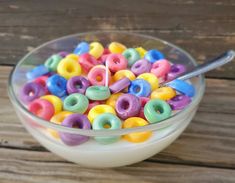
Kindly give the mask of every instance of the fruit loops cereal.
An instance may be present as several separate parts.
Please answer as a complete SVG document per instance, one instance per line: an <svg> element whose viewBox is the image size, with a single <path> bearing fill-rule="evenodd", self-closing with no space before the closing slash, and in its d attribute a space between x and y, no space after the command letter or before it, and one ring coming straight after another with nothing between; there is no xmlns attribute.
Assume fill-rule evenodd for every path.
<svg viewBox="0 0 235 183"><path fill-rule="evenodd" d="M27 107L29 111L38 117L56 124L72 128L100 130L108 130L130 128L143 126L159 122L170 117L173 111L179 111L184 109L191 101L195 93L194 87L188 82L176 79L175 78L186 71L185 66L180 64L173 64L165 58L164 54L158 50L154 49L148 50L142 47L129 48L122 43L112 42L105 47L100 42L93 42L89 43L84 41L78 44L72 53L63 52L55 53L45 60L44 64L39 65L27 72L26 76L28 80L21 89L20 94L20 99ZM131 133L121 136L103 136L94 137L94 140L101 144L110 144L122 140L132 143L141 143L151 138L152 131ZM68 146L75 146L86 142L91 138L80 135L58 132L48 129L48 133L54 138L61 141ZM172 81L166 86L161 84L165 81Z"/></svg>

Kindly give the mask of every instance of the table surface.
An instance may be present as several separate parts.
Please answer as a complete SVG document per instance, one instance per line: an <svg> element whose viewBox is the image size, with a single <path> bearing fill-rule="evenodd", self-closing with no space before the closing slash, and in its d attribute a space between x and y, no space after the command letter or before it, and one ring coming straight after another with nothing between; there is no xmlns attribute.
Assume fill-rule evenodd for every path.
<svg viewBox="0 0 235 183"><path fill-rule="evenodd" d="M235 182L235 62L206 74L206 81L207 85L206 92L197 113L192 122L180 137L171 145L160 153L142 162L129 166L105 170L84 168L68 162L49 152L44 148L24 129L16 115L8 98L6 89L8 76L12 68L23 55L42 43L61 36L81 32L99 30L123 30L156 36L176 44L184 48L200 62L213 57L225 50L235 48L235 0L173 0L149 0L139 1L129 0L91 1L71 0L67 1L59 0L30 0L19 0L17 1L0 1L0 128L0 182L12 182L17 181L18 183L37 182L125 182L209 182Z"/></svg>

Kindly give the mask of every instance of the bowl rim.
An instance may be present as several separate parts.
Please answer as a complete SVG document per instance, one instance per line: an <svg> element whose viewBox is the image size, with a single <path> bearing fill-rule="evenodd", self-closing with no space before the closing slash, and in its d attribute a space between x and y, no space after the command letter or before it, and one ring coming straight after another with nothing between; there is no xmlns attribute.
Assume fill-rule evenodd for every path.
<svg viewBox="0 0 235 183"><path fill-rule="evenodd" d="M182 116L187 113L193 110L199 103L205 91L205 79L204 75L199 75L199 89L191 103L185 109L158 123L151 123L145 126L130 128L122 129L108 130L104 130L82 129L66 127L58 124L53 123L49 123L49 122L34 115L28 111L24 105L20 102L15 94L12 84L13 75L19 66L26 58L39 49L45 46L54 42L68 38L90 34L95 35L107 33L112 34L124 34L132 36L137 36L158 41L168 45L175 48L187 56L192 62L196 66L198 65L194 58L187 52L183 49L176 45L162 39L153 36L142 34L125 31L88 31L90 32L85 32L68 35L51 40L40 45L29 52L23 57L19 60L10 73L8 80L8 85L7 89L10 100L15 108L20 109L20 111L28 115L33 119L35 123L37 123L42 126L56 130L62 132L77 134L87 136L104 136L111 135L115 136L128 134L128 133L148 131L153 131L164 128L175 123L174 118Z"/></svg>

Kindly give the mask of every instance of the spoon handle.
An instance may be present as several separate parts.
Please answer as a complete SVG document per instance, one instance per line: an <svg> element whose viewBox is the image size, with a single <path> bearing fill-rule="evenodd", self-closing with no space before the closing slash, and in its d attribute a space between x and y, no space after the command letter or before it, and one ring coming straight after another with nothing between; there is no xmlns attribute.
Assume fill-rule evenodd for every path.
<svg viewBox="0 0 235 183"><path fill-rule="evenodd" d="M200 65L199 65L192 70L186 73L183 73L183 75L179 76L176 78L174 79L186 80L190 78L194 77L209 71L221 66L231 61L232 61L235 56L235 52L234 50L230 50L211 60Z"/></svg>

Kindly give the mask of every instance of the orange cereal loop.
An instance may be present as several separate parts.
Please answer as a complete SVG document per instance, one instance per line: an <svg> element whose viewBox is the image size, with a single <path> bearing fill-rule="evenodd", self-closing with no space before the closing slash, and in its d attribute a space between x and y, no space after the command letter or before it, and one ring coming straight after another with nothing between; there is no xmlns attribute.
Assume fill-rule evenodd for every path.
<svg viewBox="0 0 235 183"><path fill-rule="evenodd" d="M53 116L50 120L52 123L58 124L60 125L66 117L67 117L72 114L73 114L72 112L68 111L62 111L58 113ZM55 138L58 139L59 137L59 135L57 131L52 129L49 129L48 127L47 131Z"/></svg>
<svg viewBox="0 0 235 183"><path fill-rule="evenodd" d="M61 124L64 119L71 114L74 114L72 112L68 111L62 111L58 113L52 117L50 121L57 124Z"/></svg>
<svg viewBox="0 0 235 183"><path fill-rule="evenodd" d="M123 140L124 139L130 142L137 143L143 142L147 140L152 136L152 132L150 131L146 131L144 132L136 132L127 134L123 136ZM148 125L148 122L145 120L139 117L132 117L127 119L123 122L123 126L124 130L126 128L131 128L143 126Z"/></svg>

